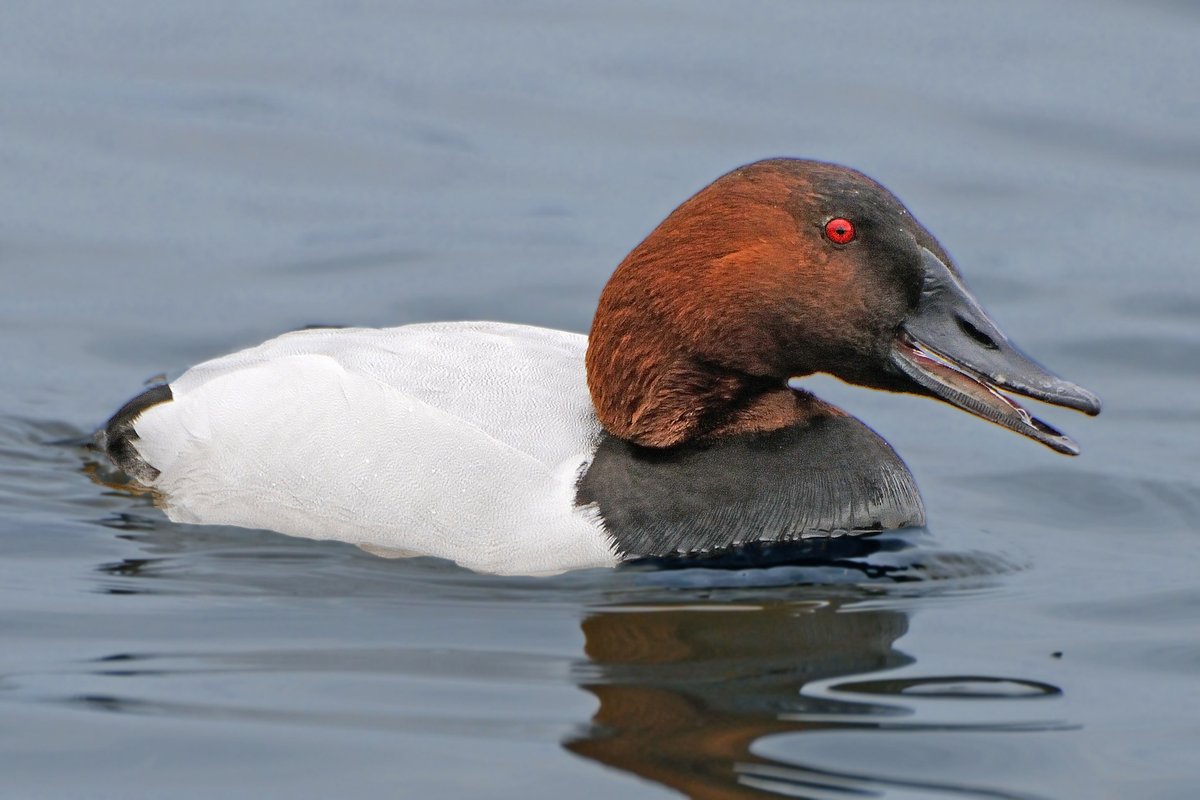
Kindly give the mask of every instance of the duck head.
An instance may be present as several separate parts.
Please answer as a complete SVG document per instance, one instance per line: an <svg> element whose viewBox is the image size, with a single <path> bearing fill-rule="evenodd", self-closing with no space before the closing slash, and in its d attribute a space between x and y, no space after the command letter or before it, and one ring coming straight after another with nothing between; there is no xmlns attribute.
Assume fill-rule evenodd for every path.
<svg viewBox="0 0 1200 800"><path fill-rule="evenodd" d="M861 173L842 166L806 160L774 159L749 164L718 179L673 211L618 267L601 295L587 351L588 384L601 423L611 434L643 446L663 448L709 437L774 430L818 416L843 413L802 391L797 381L812 373L827 373L861 386L930 396L1022 434L1065 454L1078 454L1078 447L1064 434L1034 417L1001 389L1093 415L1101 409L1097 396L1050 373L1023 353L1004 335L966 288L951 257L888 189Z"/></svg>

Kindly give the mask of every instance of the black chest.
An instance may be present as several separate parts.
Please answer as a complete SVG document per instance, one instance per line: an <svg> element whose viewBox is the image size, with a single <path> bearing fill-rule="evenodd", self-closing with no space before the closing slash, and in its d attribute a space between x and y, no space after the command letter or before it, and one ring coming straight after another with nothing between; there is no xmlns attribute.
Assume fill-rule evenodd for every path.
<svg viewBox="0 0 1200 800"><path fill-rule="evenodd" d="M806 424L764 434L746 435L664 449L644 448L604 434L592 463L577 484L576 502L581 505L594 504L622 555L627 558L720 552L759 543L785 542L810 537L862 534L924 524L924 507L911 473L889 445L860 421L848 416L818 418Z"/></svg>

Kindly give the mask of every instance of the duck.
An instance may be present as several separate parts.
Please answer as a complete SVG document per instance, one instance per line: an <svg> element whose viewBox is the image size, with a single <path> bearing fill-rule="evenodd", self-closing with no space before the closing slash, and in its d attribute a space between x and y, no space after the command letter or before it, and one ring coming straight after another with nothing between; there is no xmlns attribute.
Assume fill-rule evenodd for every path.
<svg viewBox="0 0 1200 800"><path fill-rule="evenodd" d="M502 322L441 322L385 328L308 328L193 366L173 381L149 388L119 409L96 433L96 446L175 522L271 530L297 537L341 540L385 556L435 556L483 573L543 575L645 559L689 559L926 525L926 509L911 472L892 447L863 422L806 390L802 379L821 372L862 387L933 398L1068 455L1079 454L1075 441L1023 408L1013 394L1093 415L1101 410L1098 396L1051 373L1015 347L974 297L947 251L885 186L850 167L809 159L771 158L742 166L718 178L681 204L623 259L601 292L590 335Z"/></svg>

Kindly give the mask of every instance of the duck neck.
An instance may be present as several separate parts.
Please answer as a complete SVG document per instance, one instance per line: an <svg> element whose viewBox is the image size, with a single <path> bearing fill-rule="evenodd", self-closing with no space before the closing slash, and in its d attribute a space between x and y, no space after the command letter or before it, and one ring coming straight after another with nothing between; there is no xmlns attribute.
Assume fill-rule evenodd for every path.
<svg viewBox="0 0 1200 800"><path fill-rule="evenodd" d="M645 356L627 359L602 360L603 347L589 348L589 385L599 421L610 434L643 446L661 448L740 434L765 433L809 422L818 417L845 416L842 411L806 392L791 390L774 378L751 375L688 358L678 358L656 370L644 371L654 360ZM609 368L600 370L601 361Z"/></svg>

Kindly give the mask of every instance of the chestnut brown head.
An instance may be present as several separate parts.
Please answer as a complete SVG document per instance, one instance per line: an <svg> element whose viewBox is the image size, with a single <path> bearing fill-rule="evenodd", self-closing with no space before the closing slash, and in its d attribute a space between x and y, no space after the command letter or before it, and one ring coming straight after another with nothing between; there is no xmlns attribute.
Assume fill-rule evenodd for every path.
<svg viewBox="0 0 1200 800"><path fill-rule="evenodd" d="M602 293L592 330L587 359L589 386L600 421L611 434L648 446L666 447L708 436L772 429L802 422L812 411L795 380L820 371L863 386L933 396L1069 453L1077 451L1071 440L1034 418L997 390L1001 387L1056 404L1097 414L1100 402L1084 389L1056 378L1018 351L969 295L949 255L892 193L862 173L838 165L795 159L772 159L744 166L718 179L681 205L623 260Z"/></svg>

